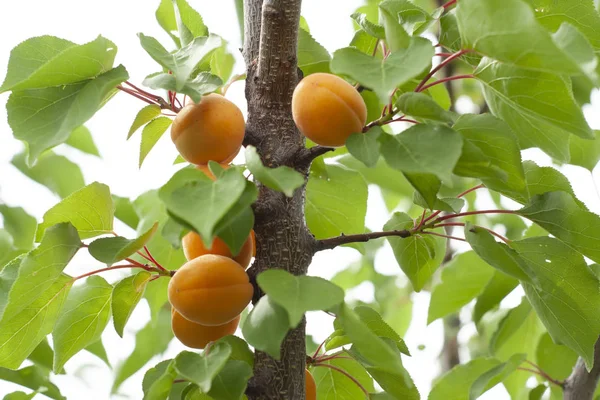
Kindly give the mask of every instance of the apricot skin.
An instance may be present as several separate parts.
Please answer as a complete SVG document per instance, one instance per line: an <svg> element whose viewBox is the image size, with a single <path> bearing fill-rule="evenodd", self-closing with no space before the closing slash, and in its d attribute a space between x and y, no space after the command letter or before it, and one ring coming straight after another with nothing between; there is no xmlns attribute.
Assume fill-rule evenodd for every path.
<svg viewBox="0 0 600 400"><path fill-rule="evenodd" d="M306 369L305 372L305 388L306 400L315 400L317 399L316 392L317 394L316 384L314 379L311 373Z"/></svg>
<svg viewBox="0 0 600 400"><path fill-rule="evenodd" d="M168 299L175 310L188 320L207 326L214 326L226 324L238 316L249 303L253 295L253 288L243 267L233 260L224 256L208 254L193 259L184 264L174 275L169 282L168 291Z"/></svg>
<svg viewBox="0 0 600 400"><path fill-rule="evenodd" d="M242 113L236 105L222 96L214 93L203 97L198 104L190 103L180 110L171 127L171 137L181 156L189 162L198 165L205 165L211 160L221 163L227 162L235 157L239 151L244 137L245 125Z"/></svg>
<svg viewBox="0 0 600 400"><path fill-rule="evenodd" d="M365 125L367 116L367 109L364 101L356 89L341 78L331 74L321 73L316 73L308 76L301 81L294 90L292 101L292 110L293 118L301 133L319 145L330 147L336 147L343 146L350 135L354 133L360 133Z"/></svg>
<svg viewBox="0 0 600 400"><path fill-rule="evenodd" d="M189 321L180 314L174 309L172 309L172 330L177 339L186 346L192 348L201 349L205 348L208 343L215 341L225 336L234 334L239 324L240 319L239 315L231 321L223 325L213 326L206 326Z"/></svg>
<svg viewBox="0 0 600 400"><path fill-rule="evenodd" d="M231 258L239 264L245 269L249 264L254 251L254 243L251 236L246 240L237 256L233 257L233 256L229 248L223 240L217 237L215 237L210 248L206 248L200 236L195 232L191 231L183 237L182 242L183 250L187 260L191 260L200 256L207 254L213 254Z"/></svg>

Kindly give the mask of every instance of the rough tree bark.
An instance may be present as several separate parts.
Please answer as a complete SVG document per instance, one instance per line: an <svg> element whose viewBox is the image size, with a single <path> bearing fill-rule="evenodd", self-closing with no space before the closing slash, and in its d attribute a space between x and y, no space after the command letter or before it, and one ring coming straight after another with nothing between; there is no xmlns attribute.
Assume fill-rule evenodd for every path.
<svg viewBox="0 0 600 400"><path fill-rule="evenodd" d="M243 55L247 66L246 95L248 103L248 117L244 144L255 146L264 164L270 167L285 165L295 168L306 176L311 161L306 156L304 140L294 124L291 112L292 93L300 78L297 66L296 52L301 0L244 0L245 27ZM260 185L259 198L254 207L257 248L255 262L248 272L255 285L255 303L262 294L255 282L256 275L265 270L275 268L283 269L295 275L305 274L313 256L314 239L305 225L304 212L304 187L296 191L291 199L281 193ZM251 400L282 399L301 399L305 398L304 373L306 356L305 343L305 320L296 328L291 330L283 342L280 360L276 360L265 353L257 351L255 357L254 376L249 383L247 394Z"/></svg>
<svg viewBox="0 0 600 400"><path fill-rule="evenodd" d="M592 400L592 399L600 378L600 337L595 346L594 357L594 364L592 370L588 372L586 368L585 363L580 357L577 362L572 373L565 382L563 388L563 396L564 400Z"/></svg>

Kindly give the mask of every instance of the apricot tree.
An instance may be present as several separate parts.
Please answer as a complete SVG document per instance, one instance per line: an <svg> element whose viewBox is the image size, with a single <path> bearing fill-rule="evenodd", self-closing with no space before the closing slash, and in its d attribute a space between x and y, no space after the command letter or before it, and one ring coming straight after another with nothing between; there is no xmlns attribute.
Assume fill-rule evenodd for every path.
<svg viewBox="0 0 600 400"><path fill-rule="evenodd" d="M549 397L580 400L597 399L600 374L600 217L579 199L558 165L571 164L592 171L600 159L600 140L586 120L582 109L600 83L600 15L591 0L414 0L369 0L351 15L356 30L349 45L330 54L311 34L307 21L301 18L301 0L236 0L243 33L244 74L233 75L232 51L186 0L160 0L155 18L174 42L167 45L140 32L140 44L155 64L146 78L130 77L123 65L114 66L117 44L101 36L85 45L52 36L33 37L13 48L0 92L11 92L6 105L12 135L25 143L25 152L14 156L12 165L62 198L38 221L17 205L0 204L4 229L0 230L0 378L30 389L6 395L5 399L65 398L53 380L82 349L106 359L101 337L110 321L120 336L142 298L150 308L150 322L136 334L136 347L115 370L113 393L138 370L145 370L139 398L232 400L245 399L474 399L501 383L512 399ZM64 145L94 154L93 137L84 125L108 101L145 102L126 135L115 136L115 144L141 131L140 166L167 129L181 156L174 162L172 178L134 199L120 197L100 182L85 185L79 167L52 149ZM430 292L427 323L444 320L445 340L440 370L419 371L436 378L428 395L418 389L405 360L420 357L420 343L403 340L412 318L412 299L421 291ZM352 248L361 258L328 280L306 274L315 254L342 246ZM318 345L306 336L306 312L326 313L332 318L328 337ZM365 227L368 195L381 192L389 221L373 232ZM78 252L88 252L100 265L76 277L64 272ZM232 82L244 80L248 119L226 95ZM376 289L370 302L351 301L344 292L368 281ZM174 337L192 350L147 366L152 357L162 355ZM392 276L381 273L376 257L390 248L400 269ZM551 159L546 167L527 160L522 150L538 148ZM463 324L477 326L467 346L457 335ZM115 231L115 218L138 233L133 239ZM106 271L123 271L120 281L107 281ZM507 307L508 295L521 297L519 306ZM470 113L457 106L460 98L469 100ZM246 161L229 165L241 149ZM411 329L421 332L426 326L413 321Z"/></svg>

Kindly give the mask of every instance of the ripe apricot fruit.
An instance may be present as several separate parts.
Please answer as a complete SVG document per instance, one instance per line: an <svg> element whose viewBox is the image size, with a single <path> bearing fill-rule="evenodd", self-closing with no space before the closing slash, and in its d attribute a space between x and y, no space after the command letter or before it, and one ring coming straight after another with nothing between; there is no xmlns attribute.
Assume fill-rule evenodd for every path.
<svg viewBox="0 0 600 400"><path fill-rule="evenodd" d="M247 268L253 255L254 249L254 243L250 234L248 238L244 243L238 255L234 257L226 243L222 239L215 237L210 248L206 248L201 238L196 232L191 231L182 238L182 247L187 260L191 260L200 256L207 254L213 254L228 257L234 260L244 268Z"/></svg>
<svg viewBox="0 0 600 400"><path fill-rule="evenodd" d="M315 400L317 399L316 392L317 394L316 384L314 379L311 373L306 368L305 373L305 390L306 400Z"/></svg>
<svg viewBox="0 0 600 400"><path fill-rule="evenodd" d="M356 89L340 77L325 73L314 73L301 80L293 92L292 107L293 118L301 133L319 145L330 147L336 147L343 146L350 135L361 132L366 122L367 114L366 104Z"/></svg>
<svg viewBox="0 0 600 400"><path fill-rule="evenodd" d="M245 125L242 113L236 105L219 94L214 93L202 97L201 101L197 104L193 103L186 105L178 114L171 127L171 137L181 156L189 162L198 165L205 165L211 160L222 163L234 158L239 151L244 137Z"/></svg>
<svg viewBox="0 0 600 400"><path fill-rule="evenodd" d="M205 348L208 343L215 341L225 336L234 334L239 324L240 319L239 315L231 321L223 325L213 326L207 326L190 321L185 318L172 307L172 329L174 334L181 343L188 347L200 349Z"/></svg>
<svg viewBox="0 0 600 400"><path fill-rule="evenodd" d="M249 282L249 278L242 266L230 258L218 255L208 254L193 259L184 264L174 275L169 282L168 291L168 299L175 310L188 320L207 326L214 326L226 324L238 316L250 302L253 294L253 287Z"/></svg>

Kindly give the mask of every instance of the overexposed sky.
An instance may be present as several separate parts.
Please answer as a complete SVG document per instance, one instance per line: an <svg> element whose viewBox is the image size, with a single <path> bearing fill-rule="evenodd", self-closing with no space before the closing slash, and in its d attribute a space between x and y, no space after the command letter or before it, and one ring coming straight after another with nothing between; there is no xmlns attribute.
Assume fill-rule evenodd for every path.
<svg viewBox="0 0 600 400"><path fill-rule="evenodd" d="M146 75L159 70L158 66L141 48L136 34L140 32L157 37L164 45L171 46L171 41L155 21L154 14L159 0L106 0L101 3L81 0L21 0L3 3L3 17L0 26L0 71L5 71L10 50L24 39L45 34L57 36L79 43L90 41L100 34L113 41L118 47L117 63L122 63L128 69L132 82L139 84ZM161 187L177 168L171 165L177 153L168 135L164 136L147 158L142 168L138 170L139 132L129 142L124 139L136 112L146 103L120 93L87 124L102 155L102 160L62 146L55 151L66 156L81 166L86 182L100 181L109 185L113 193L121 196L134 197L149 189ZM58 199L44 187L26 178L10 165L11 157L22 149L22 144L13 138L6 120L5 103L9 95L2 94L0 101L0 200L10 205L20 205L39 219ZM426 327L428 293L415 295L414 320L405 338L414 356L404 361L425 399L437 370L433 367L441 347L442 333L441 320ZM363 2L359 0L303 0L303 13L310 26L312 35L331 52L349 44L353 34L350 14ZM68 399L105 400L109 398L113 374L100 361L86 353L81 353L66 364L67 375L54 379ZM201 14L212 32L222 35L235 50L241 46L233 0L216 1L188 0ZM145 324L148 318L147 306L142 302L127 325L125 339L118 338L110 323L103 337L112 365L118 364L133 348L135 331ZM345 248L318 254L310 268L310 274L329 278L359 256L354 250ZM562 170L571 180L576 192L592 211L600 212L600 203L591 174L581 168L568 166ZM370 194L367 224L370 229L379 229L388 220L388 214L377 190L373 189ZM323 313L309 313L308 332L321 341L332 331L332 318ZM377 257L377 270L386 274L401 273L387 246ZM133 399L141 399L141 379L145 369L123 384L121 392ZM84 255L79 255L67 272L78 273L94 268L99 263ZM595 93L595 107L587 110L593 128L600 129L600 95ZM227 95L244 110L243 83L235 83ZM368 300L373 298L373 285L365 284L351 292L350 296ZM525 151L525 157L546 164L550 161L536 150ZM174 340L164 357L171 357L185 348ZM482 398L503 399L508 397L499 387ZM20 388L0 381L0 396ZM132 231L119 224L116 231L123 235L133 235ZM467 339L474 331L473 326L465 328L460 338ZM245 69L239 56L235 69L239 73ZM105 277L114 280L122 275L114 273ZM596 185L600 185L600 178L596 172ZM416 348L421 345L426 345L422 351ZM512 302L518 305L518 296Z"/></svg>

